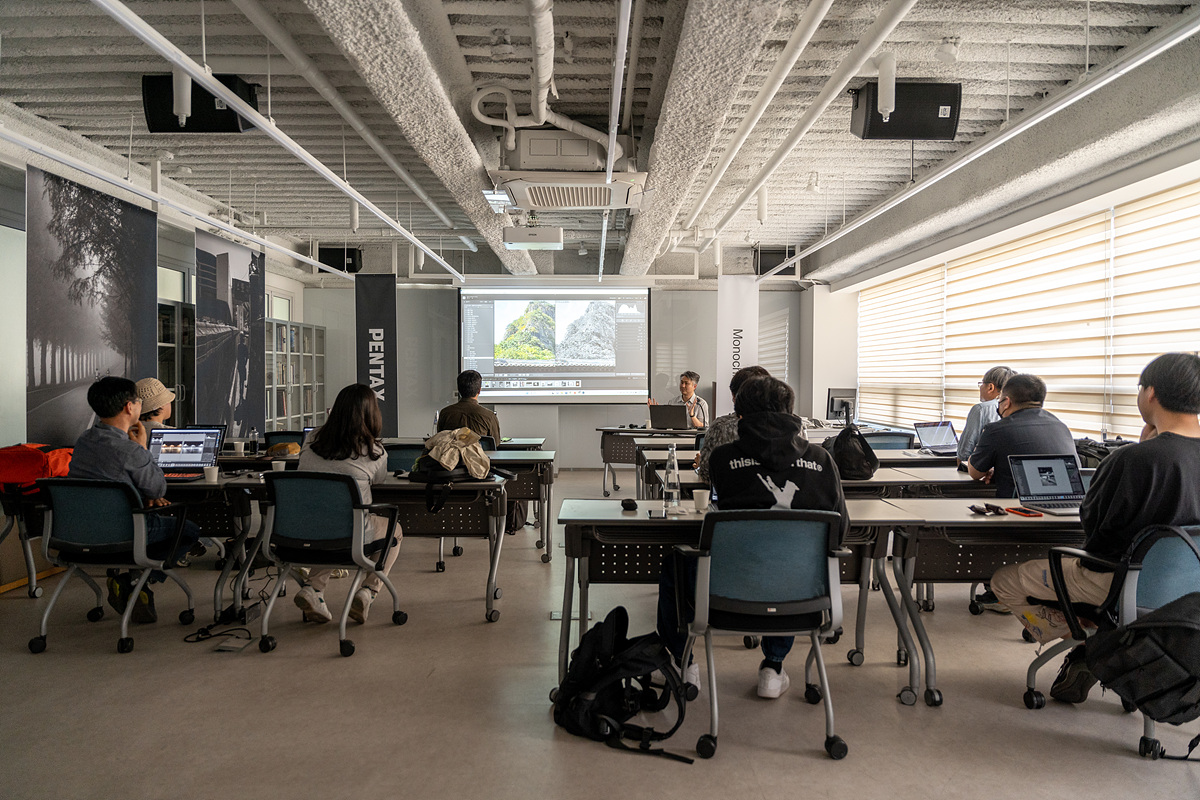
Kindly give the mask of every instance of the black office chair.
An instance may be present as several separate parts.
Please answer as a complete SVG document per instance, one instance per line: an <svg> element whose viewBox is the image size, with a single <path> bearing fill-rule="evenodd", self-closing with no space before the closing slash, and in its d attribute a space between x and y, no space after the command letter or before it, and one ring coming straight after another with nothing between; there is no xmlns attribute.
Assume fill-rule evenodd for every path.
<svg viewBox="0 0 1200 800"><path fill-rule="evenodd" d="M705 439L705 433L696 434L694 447L696 451L702 450Z"/></svg>
<svg viewBox="0 0 1200 800"><path fill-rule="evenodd" d="M355 652L355 644L346 637L346 625L353 598L369 571L378 576L391 595L393 602L392 623L403 626L408 615L400 610L398 595L392 583L383 571L389 549L399 545L394 535L397 521L397 507L386 503L363 504L355 480L347 475L306 471L264 473L267 496L262 549L279 567L279 576L262 617L260 651L266 653L276 649L277 639L267 633L272 609L294 566L323 567L343 567L355 570L339 621L339 649L342 656L349 657ZM388 528L384 538L372 541L365 538L371 533L370 518L372 511L384 511L388 517Z"/></svg>
<svg viewBox="0 0 1200 800"><path fill-rule="evenodd" d="M899 432L878 432L862 434L873 450L899 450L912 449L915 445L915 434Z"/></svg>
<svg viewBox="0 0 1200 800"><path fill-rule="evenodd" d="M43 539L43 552L47 561L67 568L43 614L39 635L29 641L28 648L35 654L46 650L49 616L70 579L78 574L93 591L97 602L86 614L91 623L104 617L101 588L85 571L84 567L142 570L130 592L130 600L121 618L121 634L117 647L119 654L132 652L134 641L128 634L128 625L138 597L153 570L162 571L184 590L189 607L179 615L180 624L188 625L194 623L194 600L188 584L173 567L173 556L177 550L186 518L186 506L175 504L154 508L143 508L139 496L132 486L122 482L60 478L49 478L37 481L48 504ZM145 515L152 512L171 513L176 517L175 537L154 545L148 544Z"/></svg>
<svg viewBox="0 0 1200 800"><path fill-rule="evenodd" d="M265 447L269 449L273 445L281 443L294 443L300 446L303 446L305 435L303 431L270 431L263 434L265 443Z"/></svg>
<svg viewBox="0 0 1200 800"><path fill-rule="evenodd" d="M37 570L31 540L42 535L42 512L38 507L40 492L32 487L27 489L15 484L0 484L0 509L7 520L0 534L1 544L15 528L17 532L26 567L27 577L27 593L30 598L41 598L44 589L37 583Z"/></svg>
<svg viewBox="0 0 1200 800"><path fill-rule="evenodd" d="M699 548L675 546L676 558L697 558L697 577L694 598L678 597L678 608L693 607L695 619L686 626L688 636L682 663L688 664L697 637L703 637L706 651L711 730L697 741L697 753L705 759L714 756L717 747L718 721L716 680L712 636L715 630L758 636L808 635L812 646L805 666L806 700L813 704L825 701L826 734L825 749L834 760L844 758L849 749L835 732L831 697L819 640L832 637L841 624L842 610L838 557L841 516L835 512L808 510L761 510L753 511L710 511L704 519ZM820 685L811 683L811 666L815 661Z"/></svg>

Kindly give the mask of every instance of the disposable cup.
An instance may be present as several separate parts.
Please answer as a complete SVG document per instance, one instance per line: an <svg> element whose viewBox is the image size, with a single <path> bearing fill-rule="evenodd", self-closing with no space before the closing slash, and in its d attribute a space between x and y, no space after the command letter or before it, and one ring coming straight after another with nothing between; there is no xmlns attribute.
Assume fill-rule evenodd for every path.
<svg viewBox="0 0 1200 800"><path fill-rule="evenodd" d="M216 482L219 478L219 467L214 465L215 466L209 466L204 468L204 473L205 481L211 483Z"/></svg>
<svg viewBox="0 0 1200 800"><path fill-rule="evenodd" d="M281 460L271 461L271 467L273 471L285 471L287 464L287 462Z"/></svg>
<svg viewBox="0 0 1200 800"><path fill-rule="evenodd" d="M702 513L708 509L710 501L710 490L693 490L693 498L696 511Z"/></svg>
<svg viewBox="0 0 1200 800"><path fill-rule="evenodd" d="M235 455L240 456L244 455L244 442L238 441L232 443L233 449Z"/></svg>

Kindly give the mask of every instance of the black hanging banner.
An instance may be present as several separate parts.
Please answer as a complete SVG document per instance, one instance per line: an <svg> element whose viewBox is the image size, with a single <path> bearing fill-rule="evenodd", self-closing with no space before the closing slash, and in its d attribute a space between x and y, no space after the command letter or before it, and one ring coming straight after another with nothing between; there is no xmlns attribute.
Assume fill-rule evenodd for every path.
<svg viewBox="0 0 1200 800"><path fill-rule="evenodd" d="M398 364L396 316L397 312L395 278L392 274L360 274L355 276L357 377L359 382L370 386L376 393L383 419L382 437L397 437L398 417Z"/></svg>

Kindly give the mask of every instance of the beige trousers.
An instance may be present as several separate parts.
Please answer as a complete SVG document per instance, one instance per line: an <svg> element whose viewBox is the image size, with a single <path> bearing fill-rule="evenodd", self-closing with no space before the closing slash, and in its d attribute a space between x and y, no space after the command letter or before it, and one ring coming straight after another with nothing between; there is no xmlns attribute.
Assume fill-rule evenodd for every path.
<svg viewBox="0 0 1200 800"><path fill-rule="evenodd" d="M1029 599L1057 600L1050 572L1049 559L1038 559L1001 567L991 578L991 589L996 596L1026 628L1038 643L1042 643L1070 637L1070 630L1064 614L1057 609L1040 604L1030 604ZM1064 579L1068 595L1073 602L1099 604L1107 597L1113 577L1112 573L1096 572L1083 567L1077 558L1063 558Z"/></svg>
<svg viewBox="0 0 1200 800"><path fill-rule="evenodd" d="M308 582L316 592L324 592L332 574L333 569L312 569L309 574ZM399 553L399 543L402 537L402 532L398 523L394 534L397 539L397 545L390 548L383 570L384 575L389 573ZM385 537L387 530L387 520L383 517L372 515L369 519L374 531L371 542ZM382 580L372 572L364 580L362 585L377 594L383 587Z"/></svg>

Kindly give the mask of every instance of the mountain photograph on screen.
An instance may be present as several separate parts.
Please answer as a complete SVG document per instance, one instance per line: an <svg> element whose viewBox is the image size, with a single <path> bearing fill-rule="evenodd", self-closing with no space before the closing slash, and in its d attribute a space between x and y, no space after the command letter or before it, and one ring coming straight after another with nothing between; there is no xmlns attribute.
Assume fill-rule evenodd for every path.
<svg viewBox="0 0 1200 800"><path fill-rule="evenodd" d="M553 361L555 357L556 338L555 334L556 310L554 303L541 300L527 302L500 301L495 303L495 314L496 340L494 355L497 362L506 364Z"/></svg>
<svg viewBox="0 0 1200 800"><path fill-rule="evenodd" d="M615 366L616 354L616 305L614 301L595 300L591 301L564 301L558 304L557 327L556 361L562 364L577 365Z"/></svg>

